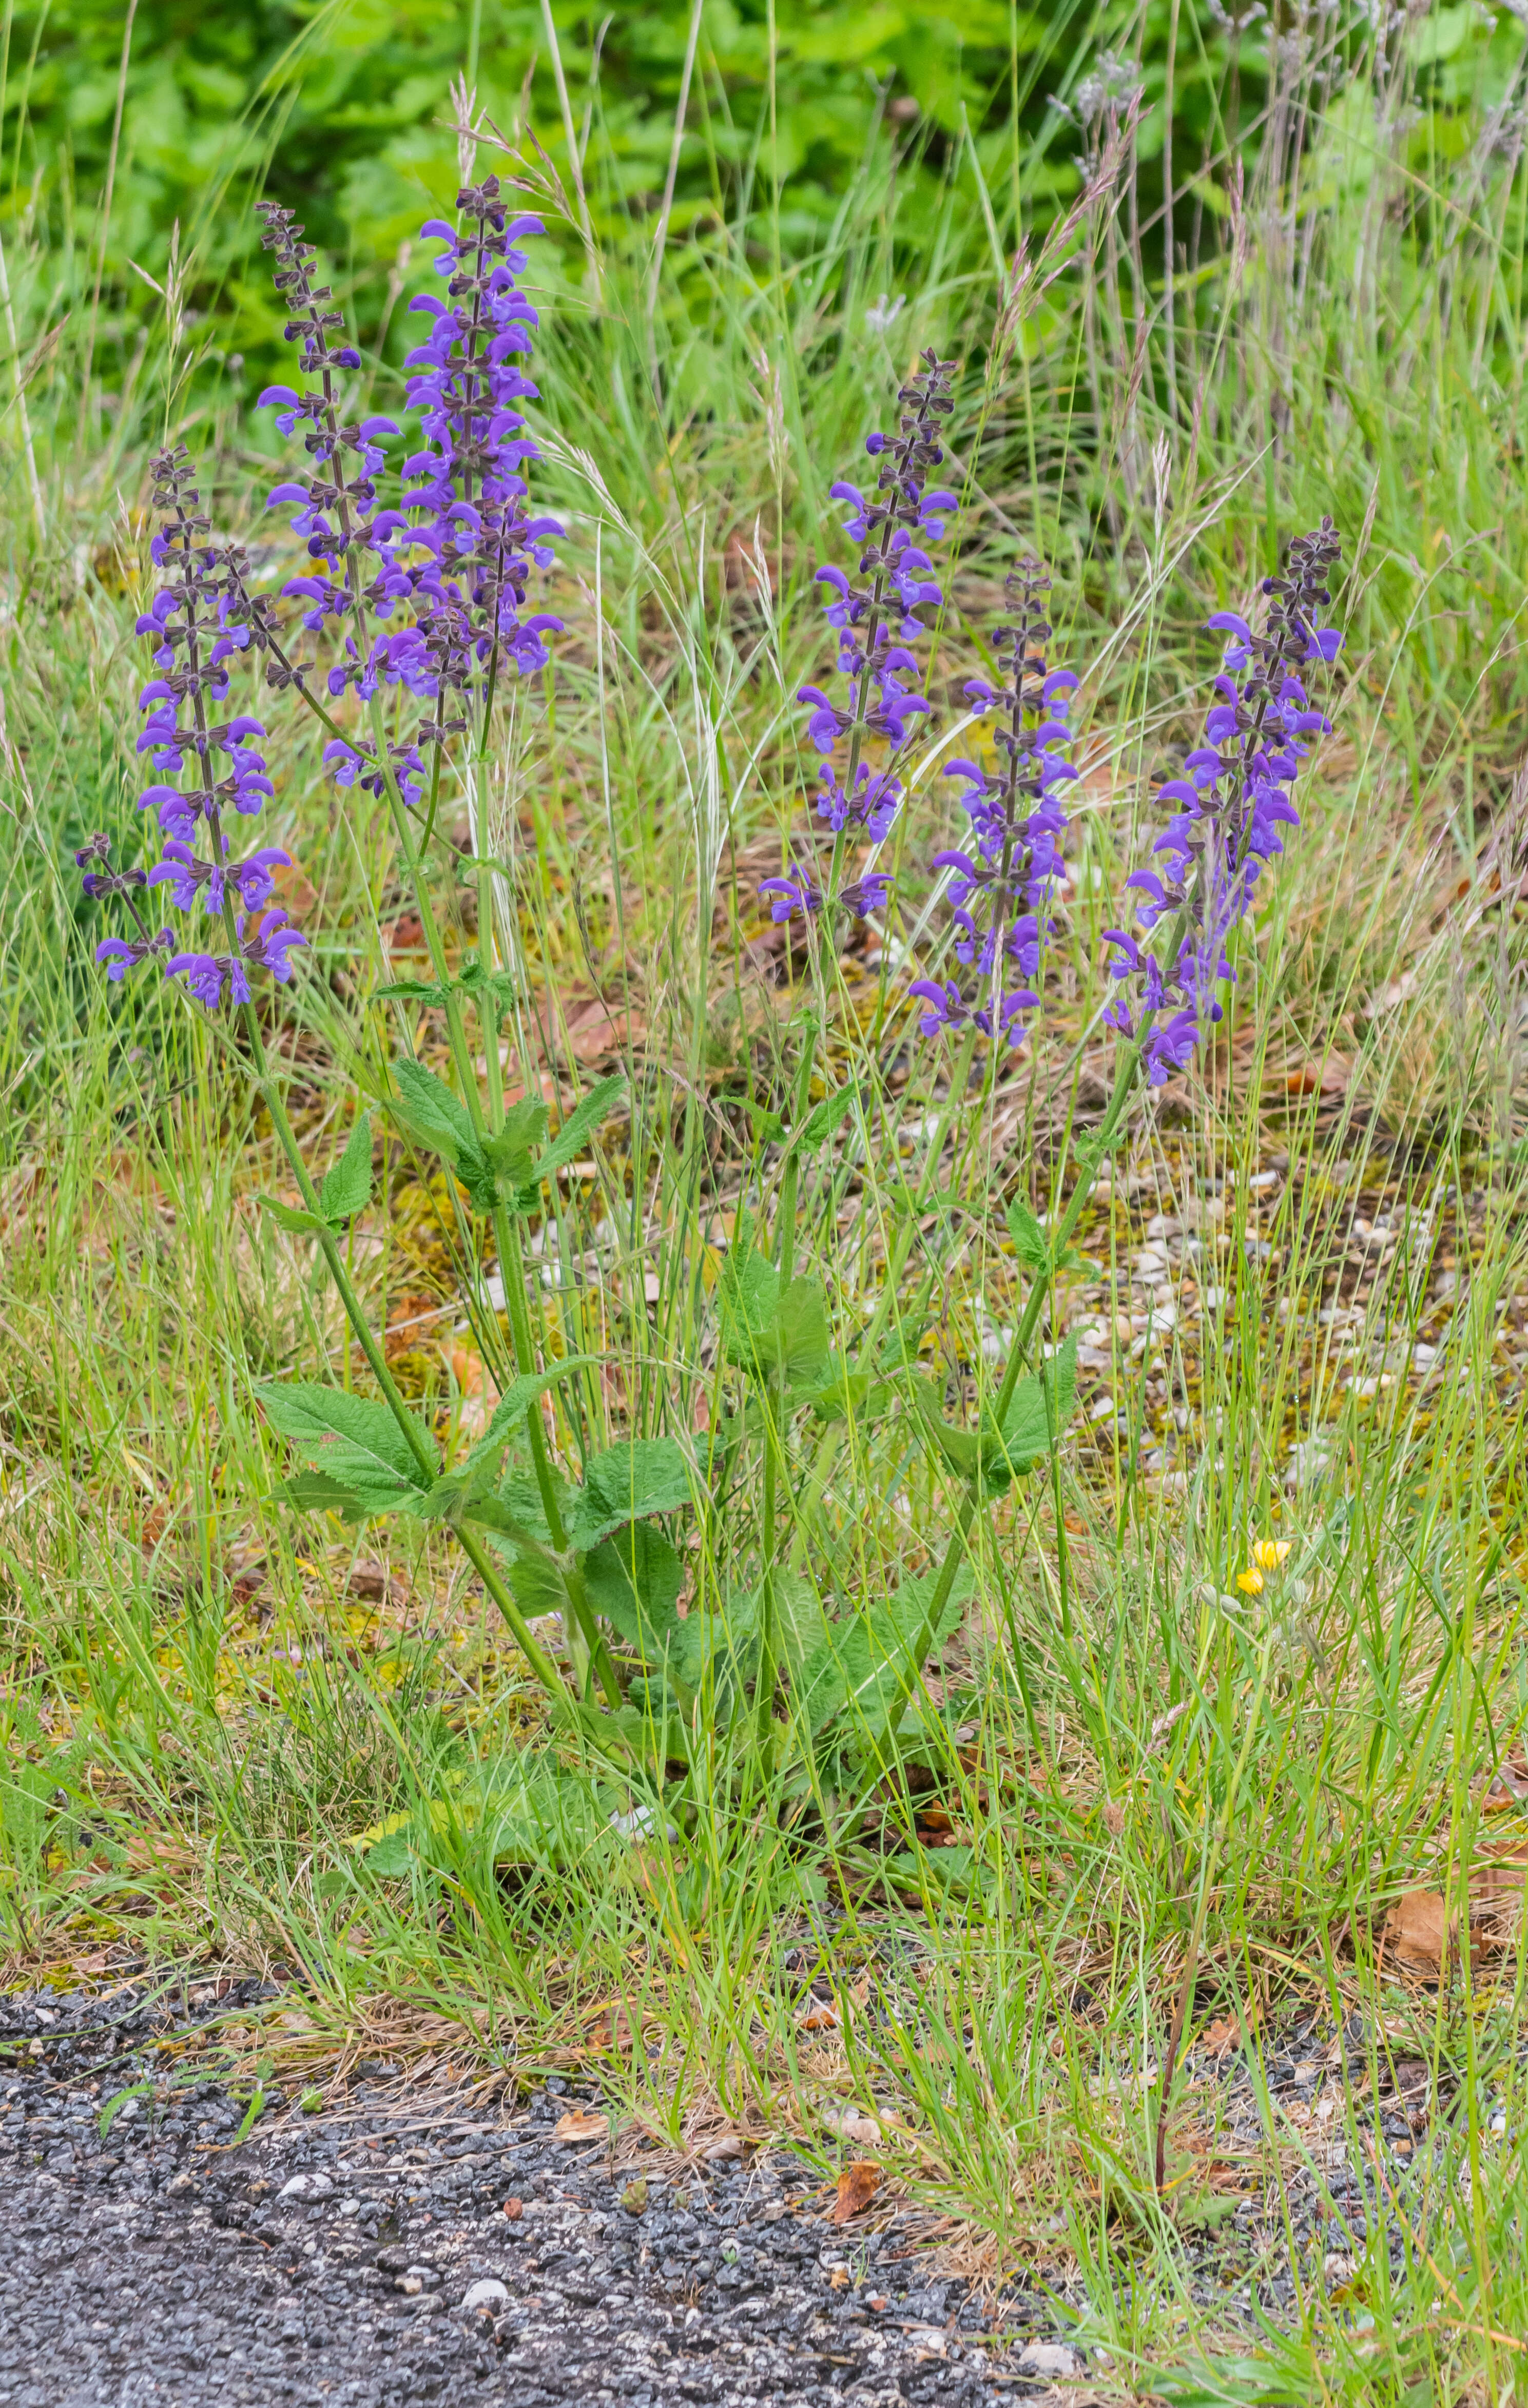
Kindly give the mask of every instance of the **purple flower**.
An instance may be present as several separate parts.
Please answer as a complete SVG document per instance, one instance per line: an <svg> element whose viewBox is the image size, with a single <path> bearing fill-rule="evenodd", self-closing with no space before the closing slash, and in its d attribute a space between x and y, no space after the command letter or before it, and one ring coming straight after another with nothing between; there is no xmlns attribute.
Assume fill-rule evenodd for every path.
<svg viewBox="0 0 1528 2408"><path fill-rule="evenodd" d="M170 932L166 928L153 937L136 942L114 939L106 939L96 947L95 959L106 966L108 978L114 982L123 982L128 970L151 956L167 954L172 942Z"/></svg>
<svg viewBox="0 0 1528 2408"><path fill-rule="evenodd" d="M798 911L809 917L820 912L823 898L821 889L807 871L799 868L789 876L760 882L759 894L774 897L771 910L771 921L778 924L787 921Z"/></svg>
<svg viewBox="0 0 1528 2408"><path fill-rule="evenodd" d="M237 952L223 954L188 951L173 954L166 966L168 975L186 975L189 991L209 1009L217 1009L225 994L237 1006L251 1001L250 968L265 968L278 982L285 983L292 976L291 949L306 941L298 931L289 925L284 911L268 912L256 932L246 940L242 914L234 921Z"/></svg>
<svg viewBox="0 0 1528 2408"><path fill-rule="evenodd" d="M148 883L169 882L171 902L183 912L195 909L198 896L205 889L207 908L216 915L223 912L225 893L233 891L244 910L258 909L273 892L272 868L277 866L291 867L290 855L277 848L265 848L238 862L217 865L196 856L188 843L174 838L166 844L164 860L149 874Z"/></svg>
<svg viewBox="0 0 1528 2408"><path fill-rule="evenodd" d="M1250 907L1261 869L1283 853L1282 829L1300 824L1290 791L1313 738L1331 731L1327 718L1312 708L1299 672L1310 661L1333 661L1343 639L1339 630L1317 623L1331 598L1327 580L1341 553L1330 517L1318 530L1290 543L1288 575L1264 580L1261 591L1273 598L1262 635L1236 611L1218 611L1206 624L1228 638L1205 729L1206 743L1187 755L1187 777L1167 779L1157 789L1174 813L1150 848L1155 867L1135 869L1125 883L1138 897L1136 923L1147 935L1165 920L1173 924L1163 951L1146 950L1125 929L1105 932L1115 953L1106 968L1121 988L1103 1016L1126 1038L1142 1038L1147 1081L1158 1086L1187 1066L1206 1026L1222 1018L1218 984L1234 977L1225 949Z"/></svg>
<svg viewBox="0 0 1528 2408"><path fill-rule="evenodd" d="M787 877L761 882L758 892L774 897L771 911L771 922L784 923L799 912L809 918L820 913L825 900L820 887L808 870L798 867ZM892 882L887 873L872 872L842 886L836 898L838 907L855 918L865 918L883 908Z"/></svg>
<svg viewBox="0 0 1528 2408"><path fill-rule="evenodd" d="M137 625L151 644L156 671L137 698L147 716L137 749L152 755L156 776L138 797L139 809L153 811L166 839L162 860L151 870L109 871L108 839L94 836L77 856L89 897L123 897L136 925L136 938L104 939L96 955L115 982L151 954L171 955L166 967L186 973L192 992L210 1003L226 989L241 1001L249 997L248 965L265 967L279 980L291 975L285 947L300 940L294 930L273 949L263 935L230 954L172 953L168 931L151 937L136 898L147 887L167 885L171 904L189 914L202 904L216 917L260 908L271 896L273 868L290 864L286 853L267 846L232 862L223 823L227 812L255 815L274 791L256 740L266 734L262 722L246 712L213 719L209 707L226 704L234 658L269 649L273 636L267 605L250 597L247 561L238 547L213 540L186 450L180 445L152 462L153 500L164 515L151 543L151 555L167 579ZM172 782L191 763L187 785Z"/></svg>
<svg viewBox="0 0 1528 2408"><path fill-rule="evenodd" d="M296 509L293 523L313 564L283 587L311 633L347 620L353 626L324 677L332 702L353 692L367 703L383 687L402 688L428 710L414 742L393 750L394 772L406 803L417 804L427 781L420 747L441 742L467 724L446 715L453 698L486 709L500 679L539 675L550 665L547 637L561 630L562 620L529 607L532 574L551 567L557 521L530 511L525 468L540 455L523 407L540 396L524 368L538 314L518 281L527 264L520 237L543 231L538 218L510 216L497 179L457 193L465 230L453 235L440 220L428 220L428 238L446 244L433 264L446 294L419 294L409 308L424 324L407 361L407 403L418 428L400 463L396 503L382 504L382 438L399 431L389 418L345 423L334 373L353 355L331 347L339 314L324 307L331 294L313 282L316 254L291 212L265 204L263 243L276 254L276 280L289 306L288 339L302 346L301 367L322 389L269 388L262 399L277 408L283 432L300 432L313 472L275 488L272 503ZM324 756L340 781L384 792L391 781L364 741L333 739ZM362 555L370 554L373 574L363 581Z"/></svg>
<svg viewBox="0 0 1528 2408"><path fill-rule="evenodd" d="M1028 559L1005 582L1009 618L993 634L1000 682L979 680L968 683L978 715L1002 714L994 735L999 760L991 768L966 758L949 763L944 773L959 781L973 836L970 848L945 850L934 857L933 867L948 872L953 952L969 975L963 983L918 982L911 988L928 1006L919 1023L924 1036L971 1024L990 1039L1016 1047L1026 1040L1026 1015L1037 1009L1043 948L1054 926L1047 910L1065 875L1062 843L1068 824L1057 791L1076 775L1062 748L1070 742L1066 704L1078 681L1071 672L1048 669L1043 652L1053 631L1043 609L1051 583L1038 562Z"/></svg>
<svg viewBox="0 0 1528 2408"><path fill-rule="evenodd" d="M948 394L955 366L930 351L898 395L902 411L897 434L872 433L865 451L878 465L873 493L843 480L830 486L830 497L849 507L843 529L860 548L856 580L835 563L819 566L814 580L825 589L824 615L837 637L839 668L848 684L841 702L814 683L801 686L797 698L807 708L806 739L823 757L817 811L834 839L834 870L842 867L843 841L852 835L878 845L889 835L905 790L896 764L931 707L916 687L923 672L909 641L924 631L917 611L943 599L929 554L915 538L942 536L955 494L928 487L929 473L942 462L941 423L952 407ZM830 909L860 913L881 908L890 882L883 874L872 872L828 897ZM807 880L816 902L781 900L775 917L823 908L815 881ZM891 759L873 770L863 752L872 739L887 744Z"/></svg>

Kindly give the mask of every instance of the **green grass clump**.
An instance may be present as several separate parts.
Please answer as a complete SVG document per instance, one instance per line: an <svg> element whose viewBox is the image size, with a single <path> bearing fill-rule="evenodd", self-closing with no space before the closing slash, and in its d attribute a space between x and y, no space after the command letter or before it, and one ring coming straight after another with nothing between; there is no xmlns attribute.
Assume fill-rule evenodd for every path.
<svg viewBox="0 0 1528 2408"><path fill-rule="evenodd" d="M1194 1069L1132 1107L1039 1333L1077 1341L1078 1411L1063 1445L978 1524L959 1614L893 1747L843 1703L814 1731L787 1678L764 1737L745 1651L714 1667L679 1756L621 1761L556 1728L525 1656L446 1529L399 1519L356 1529L280 1501L286 1450L254 1405L273 1379L375 1392L308 1240L261 1206L297 1200L238 1056L162 982L108 991L69 854L97 826L130 858L150 450L185 430L206 462L219 527L278 542L257 512L271 479L233 404L158 330L109 395L78 316L19 380L1 509L0 1914L13 1982L153 1959L280 1965L304 1986L307 2027L249 2034L262 2078L327 2081L362 2048L473 2071L598 2068L621 2109L682 2140L719 2115L798 2136L826 2165L867 2149L993 2280L1030 2265L1067 2301L1102 2379L1172 2399L1495 2401L1521 2377L1524 1260L1521 276L1524 179L1491 33L1444 8L1374 50L1323 51L1313 36L1260 118L1251 81L1172 171L1197 248L1150 249L1148 188L1130 155L1023 299L1013 305L1014 191L977 148L953 159L915 272L873 145L836 219L777 248L773 194L675 224L661 255L597 228L599 303L581 263L548 276L538 375L552 494L569 528L552 606L569 623L545 690L489 765L509 1080L568 1108L619 1069L629 1101L525 1228L538 1354L587 1357L543 1425L558 1468L630 1434L681 1440L698 1465L745 1403L725 1358L726 1263L777 1220L787 1173L770 1119L858 1099L799 1172L797 1264L821 1280L836 1340L895 1316L952 1419L973 1416L1030 1294L1007 1209L1058 1215L1107 1105L1100 937L1153 826L1150 782L1195 740L1214 665L1208 611L1245 606L1290 535L1332 511L1346 538L1337 724L1302 787L1303 825L1237 939L1225 1018ZM1082 676L1072 876L1031 1050L1001 1075L952 1093L952 1055L909 1039L906 980L933 958L924 863L957 835L936 765L915 785L890 848L904 879L892 916L815 982L757 894L783 861L813 765L798 752L795 688L827 666L811 589L827 491L926 344L959 357L950 450L966 496L929 689L937 743L961 718L1003 574L1032 548L1053 575L1054 655ZM322 1169L407 1051L448 1060L444 1015L428 1002L389 1019L374 990L426 973L404 865L386 815L322 776L295 715L280 721L271 839L297 864L287 895L313 966L263 1033L306 1158ZM745 1435L698 1511L670 1511L692 1594L722 1613L773 1568L839 1628L885 1630L887 1599L933 1575L961 1484L915 1442L906 1419L787 1420L774 1456L774 1546L765 1547L762 1437ZM454 1463L480 1434L512 1335L482 1281L501 1259L470 1197L407 1132L377 1133L373 1200L343 1242L399 1390ZM476 887L447 865L430 888L453 963L482 937ZM44 334L50 249L10 256L25 344ZM620 1670L657 1722L666 1702L627 1648Z"/></svg>

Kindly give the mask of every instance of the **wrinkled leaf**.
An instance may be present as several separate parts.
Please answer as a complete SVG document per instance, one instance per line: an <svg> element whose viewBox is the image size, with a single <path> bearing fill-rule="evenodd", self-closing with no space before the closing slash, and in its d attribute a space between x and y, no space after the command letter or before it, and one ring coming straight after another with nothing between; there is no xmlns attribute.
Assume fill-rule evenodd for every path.
<svg viewBox="0 0 1528 2408"><path fill-rule="evenodd" d="M672 1634L680 1627L675 1611L685 1574L680 1556L662 1533L641 1522L629 1524L583 1557L582 1570L588 1599L593 1610L607 1619L650 1667L660 1665Z"/></svg>
<svg viewBox="0 0 1528 2408"><path fill-rule="evenodd" d="M278 1492L285 1503L298 1511L331 1511L349 1521L358 1522L368 1518L368 1512L356 1490L321 1471L305 1471L285 1482ZM416 1493L400 1482L396 1485L396 1497L400 1500ZM373 1506L372 1511L386 1510Z"/></svg>
<svg viewBox="0 0 1528 2408"><path fill-rule="evenodd" d="M426 1490L428 1483L392 1410L379 1400L357 1397L337 1388L317 1383L262 1383L255 1392L269 1422L314 1468L352 1492L366 1512L381 1512ZM417 1421L411 1422L430 1460L438 1461L436 1444Z"/></svg>
<svg viewBox="0 0 1528 2408"><path fill-rule="evenodd" d="M859 1090L851 1084L827 1097L813 1110L792 1140L793 1145L804 1153L815 1153L832 1136L857 1101Z"/></svg>
<svg viewBox="0 0 1528 2408"><path fill-rule="evenodd" d="M987 1426L982 1433L983 1468L989 1475L1022 1475L1059 1443L1072 1417L1075 1399L1076 1340L1069 1337L1041 1375L1029 1375L1017 1383L1001 1434Z"/></svg>
<svg viewBox="0 0 1528 2408"><path fill-rule="evenodd" d="M1019 1260L1032 1273L1043 1277L1050 1274L1052 1260L1050 1245L1037 1218L1028 1203L1022 1199L1016 1199L1009 1207L1005 1220Z"/></svg>
<svg viewBox="0 0 1528 2408"><path fill-rule="evenodd" d="M855 1728L877 1729L888 1710L901 1698L907 1674L922 1670L908 1661L933 1598L939 1575L931 1572L903 1581L897 1592L861 1612L826 1625L824 1636L801 1669L800 1686L802 1709L815 1731L845 1713L852 1715ZM970 1574L965 1570L959 1576L925 1653L932 1655L956 1628L970 1590Z"/></svg>
<svg viewBox="0 0 1528 2408"><path fill-rule="evenodd" d="M692 1475L685 1451L672 1439L648 1439L620 1443L590 1458L586 1467L584 1487L575 1496L569 1534L571 1542L579 1550L594 1547L623 1524L689 1506L692 1499Z"/></svg>
<svg viewBox="0 0 1528 2408"><path fill-rule="evenodd" d="M474 1469L497 1457L516 1426L523 1422L531 1406L567 1374L598 1365L598 1356L578 1355L560 1358L541 1371L519 1374L499 1399L482 1436L467 1458L467 1468Z"/></svg>
<svg viewBox="0 0 1528 2408"><path fill-rule="evenodd" d="M290 1206L268 1195L261 1195L259 1200L264 1210L289 1234L324 1234L329 1226L325 1217L311 1212L303 1208Z"/></svg>
<svg viewBox="0 0 1528 2408"><path fill-rule="evenodd" d="M477 1138L467 1107L438 1076L414 1060L404 1059L394 1064L394 1074L403 1100L403 1119L425 1141L454 1162L478 1156Z"/></svg>
<svg viewBox="0 0 1528 2408"><path fill-rule="evenodd" d="M764 1344L773 1336L777 1359L791 1381L815 1382L826 1372L830 1357L825 1298L819 1282L805 1276L793 1279L780 1297L771 1331L765 1334Z"/></svg>
<svg viewBox="0 0 1528 2408"><path fill-rule="evenodd" d="M598 1081L564 1122L557 1134L541 1155L536 1167L538 1179L544 1180L574 1159L583 1149L591 1135L613 1111L627 1089L626 1076L617 1072Z"/></svg>

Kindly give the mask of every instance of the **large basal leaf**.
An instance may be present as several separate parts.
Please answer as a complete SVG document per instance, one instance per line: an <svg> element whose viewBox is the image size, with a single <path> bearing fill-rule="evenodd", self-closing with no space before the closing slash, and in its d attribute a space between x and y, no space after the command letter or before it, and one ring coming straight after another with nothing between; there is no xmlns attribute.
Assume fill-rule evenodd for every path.
<svg viewBox="0 0 1528 2408"><path fill-rule="evenodd" d="M824 1377L831 1354L824 1295L819 1282L809 1277L797 1277L790 1282L780 1297L773 1326L776 1358L791 1382L813 1383Z"/></svg>
<svg viewBox="0 0 1528 2408"><path fill-rule="evenodd" d="M368 1517L368 1510L356 1489L320 1471L306 1471L294 1476L278 1491L284 1502L297 1511L324 1511L336 1512L347 1521L359 1522ZM398 1499L412 1494L399 1484L394 1493ZM388 1509L372 1507L372 1511Z"/></svg>
<svg viewBox="0 0 1528 2408"><path fill-rule="evenodd" d="M747 1234L737 1234L723 1265L718 1292L728 1346L735 1360L756 1377L769 1377L774 1369L775 1354L766 1336L773 1329L780 1291L778 1269L754 1248Z"/></svg>
<svg viewBox="0 0 1528 2408"><path fill-rule="evenodd" d="M648 1439L623 1442L589 1458L583 1490L576 1497L570 1536L572 1544L581 1550L595 1547L620 1525L688 1506L692 1500L692 1474L685 1452L671 1439Z"/></svg>
<svg viewBox="0 0 1528 2408"><path fill-rule="evenodd" d="M574 1871L594 1855L620 1844L612 1828L613 1800L591 1777L561 1768L549 1758L517 1755L443 1779L439 1794L411 1815L391 1817L359 1835L353 1844L364 1852L367 1870L386 1879L405 1874L416 1862L425 1869L451 1870L463 1859L484 1852L496 1865L510 1863L563 1874Z"/></svg>
<svg viewBox="0 0 1528 2408"><path fill-rule="evenodd" d="M910 1656L938 1585L937 1572L905 1579L896 1593L858 1613L827 1625L825 1635L802 1669L798 1692L803 1712L813 1730L819 1730L837 1718L845 1716L855 1728L877 1727L915 1670ZM926 1652L931 1655L957 1627L970 1589L969 1572L958 1578Z"/></svg>
<svg viewBox="0 0 1528 2408"><path fill-rule="evenodd" d="M512 1469L494 1493L514 1523L525 1526L542 1546L552 1545L552 1535L538 1482L528 1474ZM578 1493L559 1473L552 1472L552 1485L554 1497L565 1533L572 1521Z"/></svg>
<svg viewBox="0 0 1528 2408"><path fill-rule="evenodd" d="M684 1568L678 1554L661 1532L640 1521L626 1526L583 1557L581 1569L592 1610L606 1618L651 1668L662 1663L673 1634L681 1627L675 1610L684 1579Z"/></svg>
<svg viewBox="0 0 1528 2408"><path fill-rule="evenodd" d="M773 1595L777 1660L795 1685L800 1679L805 1667L825 1641L829 1627L822 1604L813 1584L806 1578L776 1571L773 1580Z"/></svg>
<svg viewBox="0 0 1528 2408"><path fill-rule="evenodd" d="M316 1383L261 1383L255 1392L268 1421L313 1468L350 1491L367 1512L378 1512L427 1492L429 1484L391 1409L380 1401ZM439 1459L435 1443L417 1420L412 1424L432 1464Z"/></svg>

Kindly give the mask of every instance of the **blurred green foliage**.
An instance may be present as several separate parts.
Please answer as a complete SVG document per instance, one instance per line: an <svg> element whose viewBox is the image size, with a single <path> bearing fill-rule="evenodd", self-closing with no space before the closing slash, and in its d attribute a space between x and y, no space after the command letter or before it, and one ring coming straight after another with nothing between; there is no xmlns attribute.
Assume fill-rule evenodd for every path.
<svg viewBox="0 0 1528 2408"><path fill-rule="evenodd" d="M1352 122L1350 149L1361 161L1366 84L1343 82L1375 54L1374 10L1341 0L1283 0L1274 12L1189 0L668 0L606 12L569 0L260 0L217 10L173 1L24 0L6 9L0 100L0 216L54 261L48 321L77 308L100 320L96 373L120 375L174 257L193 322L214 315L220 346L269 360L281 339L250 208L262 191L296 207L334 264L342 296L370 331L423 267L407 250L422 216L449 204L457 179L452 79L468 66L481 108L512 139L542 145L577 215L581 175L594 236L608 253L647 254L672 172L670 243L722 224L745 228L759 265L813 258L850 197L862 214L870 186L901 260L966 267L1065 202L1106 107L1141 93L1128 237L1147 277L1162 265L1164 166L1172 176L1174 243L1189 269L1226 208L1232 155L1251 170L1270 125L1287 145L1278 93L1312 73ZM1478 135L1481 111L1506 108L1521 51L1521 26L1462 0L1383 37L1405 42L1420 107L1412 143L1418 173ZM567 265L578 274L578 243L568 226Z"/></svg>

